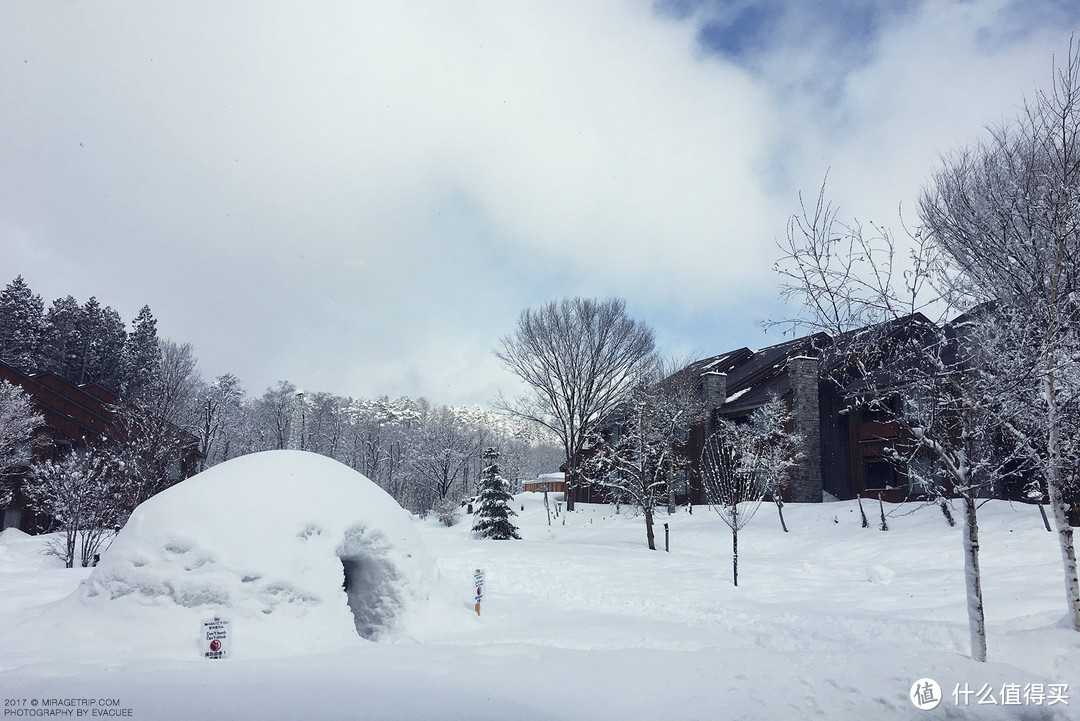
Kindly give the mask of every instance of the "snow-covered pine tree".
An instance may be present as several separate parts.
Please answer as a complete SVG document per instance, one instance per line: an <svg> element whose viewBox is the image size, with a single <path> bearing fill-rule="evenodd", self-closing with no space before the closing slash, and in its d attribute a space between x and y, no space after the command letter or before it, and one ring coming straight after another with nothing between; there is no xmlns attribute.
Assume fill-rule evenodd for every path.
<svg viewBox="0 0 1080 721"><path fill-rule="evenodd" d="M508 491L497 464L498 450L489 447L483 454L486 464L482 472L477 511L474 515L472 531L479 537L499 540L520 539L517 528L509 518L517 514L510 507L511 495Z"/></svg>
<svg viewBox="0 0 1080 721"><path fill-rule="evenodd" d="M78 302L72 295L54 299L45 315L42 339L38 356L38 365L41 370L48 371L69 379L73 378L76 371L76 358L81 342L78 324L81 310Z"/></svg>
<svg viewBox="0 0 1080 721"><path fill-rule="evenodd" d="M34 294L20 274L0 292L0 359L24 371L38 370L36 356L40 344L44 322L44 306L41 297Z"/></svg>
<svg viewBox="0 0 1080 721"><path fill-rule="evenodd" d="M125 325L117 312L109 306L102 306L96 297L91 297L80 309L76 322L77 346L74 355L74 364L68 371L67 379L79 384L96 383L119 392L123 374L124 348L126 337Z"/></svg>
<svg viewBox="0 0 1080 721"><path fill-rule="evenodd" d="M140 405L152 390L161 372L162 355L156 328L157 322L148 306L144 305L137 316L132 322L132 329L125 341L123 356L123 391L126 399Z"/></svg>

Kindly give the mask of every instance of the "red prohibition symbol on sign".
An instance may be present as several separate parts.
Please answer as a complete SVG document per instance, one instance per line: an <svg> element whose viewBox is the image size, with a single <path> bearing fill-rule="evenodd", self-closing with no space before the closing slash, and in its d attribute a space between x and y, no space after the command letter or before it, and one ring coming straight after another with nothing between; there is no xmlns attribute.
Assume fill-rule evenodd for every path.
<svg viewBox="0 0 1080 721"><path fill-rule="evenodd" d="M211 641L209 648L213 652L217 652L221 650L221 643L219 639L215 639Z"/></svg>

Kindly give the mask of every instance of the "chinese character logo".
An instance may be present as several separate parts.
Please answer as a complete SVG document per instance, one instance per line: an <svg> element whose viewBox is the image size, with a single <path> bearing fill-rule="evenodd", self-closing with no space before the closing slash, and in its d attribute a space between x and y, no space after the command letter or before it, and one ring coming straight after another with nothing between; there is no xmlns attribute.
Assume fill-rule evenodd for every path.
<svg viewBox="0 0 1080 721"><path fill-rule="evenodd" d="M941 701L942 697L940 686L933 679L923 678L917 681L912 685L909 696L914 706L921 710L930 710L936 708Z"/></svg>

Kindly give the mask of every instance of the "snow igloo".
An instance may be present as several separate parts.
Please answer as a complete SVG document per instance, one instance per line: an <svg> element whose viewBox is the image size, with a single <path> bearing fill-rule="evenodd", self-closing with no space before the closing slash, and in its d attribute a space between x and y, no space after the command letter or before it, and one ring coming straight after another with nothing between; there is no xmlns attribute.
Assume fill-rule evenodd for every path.
<svg viewBox="0 0 1080 721"><path fill-rule="evenodd" d="M372 481L339 462L315 454L296 451L271 451L235 458L184 481L146 501L137 508L78 592L84 604L137 617L141 608L176 619L202 617L230 617L239 643L269 639L304 650L327 648L360 638L378 640L394 632L410 609L426 598L435 569L406 511Z"/></svg>

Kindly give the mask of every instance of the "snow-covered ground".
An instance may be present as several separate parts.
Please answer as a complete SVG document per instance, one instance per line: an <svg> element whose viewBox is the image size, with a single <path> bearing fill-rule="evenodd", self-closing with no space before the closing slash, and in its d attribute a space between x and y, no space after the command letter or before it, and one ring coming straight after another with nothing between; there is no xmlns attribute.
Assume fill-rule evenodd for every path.
<svg viewBox="0 0 1080 721"><path fill-rule="evenodd" d="M239 609L232 619L230 658L209 661L197 655L200 609L170 602L108 604L86 597L88 569L67 570L39 553L45 541L7 530L0 538L0 695L5 699L4 718L35 718L42 709L108 710L146 721L200 718L290 719L712 719L1080 718L1080 635L1064 626L1065 602L1057 545L1034 507L991 501L980 509L984 595L988 619L989 663L969 661L960 527L950 528L937 507L887 506L889 531L876 530L877 505L866 508L873 526L863 529L854 502L785 506L790 533L782 532L773 507L766 505L740 536L739 588L731 585L730 531L704 507L657 518L671 526L671 553L647 551L642 519L587 504L548 525L540 494L523 494L516 499L522 541L480 541L470 538L468 518L448 529L432 519L411 521L439 572L423 602L378 643L347 634L321 646L312 638L329 614L291 610L288 623L268 626ZM944 698L936 709L920 712L909 699L910 686L922 677L936 680ZM231 530L263 538L259 508L270 499L253 498L251 511ZM482 616L474 614L473 570L486 571ZM346 596L322 585L325 604L347 608ZM1064 684L1069 703L1051 703L1051 688ZM68 699L84 706L46 706L49 699Z"/></svg>

